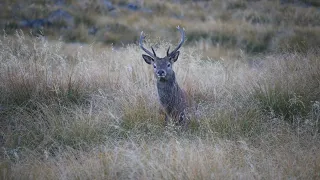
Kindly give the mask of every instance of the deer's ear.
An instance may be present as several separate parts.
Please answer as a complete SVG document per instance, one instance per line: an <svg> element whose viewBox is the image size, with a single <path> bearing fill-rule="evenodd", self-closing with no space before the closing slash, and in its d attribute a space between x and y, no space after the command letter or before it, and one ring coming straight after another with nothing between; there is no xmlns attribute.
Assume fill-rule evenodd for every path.
<svg viewBox="0 0 320 180"><path fill-rule="evenodd" d="M176 52L170 55L170 59L174 62L176 62L178 59L180 53L181 52L177 51Z"/></svg>
<svg viewBox="0 0 320 180"><path fill-rule="evenodd" d="M142 56L144 60L147 64L151 64L154 60L152 57L144 54Z"/></svg>

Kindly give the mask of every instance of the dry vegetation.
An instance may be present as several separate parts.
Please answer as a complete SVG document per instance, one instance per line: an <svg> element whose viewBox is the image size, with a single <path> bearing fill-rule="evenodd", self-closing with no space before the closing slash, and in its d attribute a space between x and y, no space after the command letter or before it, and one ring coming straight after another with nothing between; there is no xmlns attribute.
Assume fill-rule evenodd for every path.
<svg viewBox="0 0 320 180"><path fill-rule="evenodd" d="M34 35L43 34L50 39L56 39L60 38L67 42L95 43L110 44L117 46L124 44L133 43L138 39L138 35L142 30L154 37L165 37L172 40L176 35L175 27L179 25L188 30L188 39L187 44L195 45L200 43L204 56L214 57L227 56L229 51L240 48L247 53L258 53L292 51L306 52L307 50L320 44L319 30L320 22L320 4L315 0L253 0L223 0L209 1L203 0L151 1L115 0L111 1L115 8L114 10L108 10L103 4L104 0L55 0L51 1L43 0L35 1L31 0L19 1L5 0L2 4L5 8L0 13L0 27L6 30L6 34L14 34L22 20L45 19L57 10L61 10L73 17L65 17L49 26L43 26L31 28L22 28L25 33ZM126 7L128 3L135 4L139 10L131 10ZM228 49L228 53L219 49L217 54L212 51L217 48ZM59 1L66 3L62 7L53 3ZM93 28L97 31L93 34L88 31Z"/></svg>
<svg viewBox="0 0 320 180"><path fill-rule="evenodd" d="M319 11L315 8L304 8L292 5L274 6L275 1L250 1L230 0L210 2L208 7L217 11L200 11L202 3L187 2L180 4L159 1L149 4L146 0L144 5L158 10L156 16L141 17L135 11L129 18L121 15L117 21L126 25L130 19L137 32L146 27L149 22L158 22L148 27L153 37L164 37L156 40L147 41L147 47L156 43L157 52L165 53L166 48L179 38L169 39L176 33L172 28L178 24L184 25L189 43L181 49L181 55L174 68L178 77L178 81L187 92L194 105L188 110L191 123L186 132L173 125L164 126L164 116L158 112L159 106L151 68L142 60L141 51L135 43L120 47L106 46L96 43L90 45L80 44L70 44L60 41L49 40L43 37L31 38L20 30L1 35L0 43L0 179L320 179L320 144L319 131L320 110ZM175 8L189 20L169 19L168 14ZM162 27L169 27L169 31L158 31ZM103 16L95 20L104 21ZM317 0L308 2L317 4ZM157 30L159 34L153 35Z"/></svg>

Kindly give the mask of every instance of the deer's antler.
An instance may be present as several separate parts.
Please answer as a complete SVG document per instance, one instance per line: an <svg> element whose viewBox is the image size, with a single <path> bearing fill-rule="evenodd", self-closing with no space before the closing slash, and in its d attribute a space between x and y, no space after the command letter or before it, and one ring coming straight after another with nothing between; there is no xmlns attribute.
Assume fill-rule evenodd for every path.
<svg viewBox="0 0 320 180"><path fill-rule="evenodd" d="M156 58L156 54L152 46L151 48L153 52L152 54L149 50L148 51L145 47L144 49L143 42L145 38L144 33L143 35L143 30L140 35L140 37L139 44L141 49L143 50L149 55L154 58Z"/></svg>
<svg viewBox="0 0 320 180"><path fill-rule="evenodd" d="M167 56L168 56L174 53L180 49L183 44L185 40L185 33L184 28L182 28L179 26L177 26L178 31L179 30L181 37L179 45L170 53L169 51L170 47L168 48L167 52Z"/></svg>

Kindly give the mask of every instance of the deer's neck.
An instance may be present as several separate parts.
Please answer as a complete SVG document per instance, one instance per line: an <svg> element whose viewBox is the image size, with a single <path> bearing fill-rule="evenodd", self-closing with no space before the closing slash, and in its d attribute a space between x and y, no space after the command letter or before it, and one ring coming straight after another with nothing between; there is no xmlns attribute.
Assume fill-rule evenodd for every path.
<svg viewBox="0 0 320 180"><path fill-rule="evenodd" d="M158 92L164 91L165 92L170 91L174 91L174 90L178 85L176 81L175 75L174 73L171 77L165 80L161 80L159 79L157 80L157 84Z"/></svg>
<svg viewBox="0 0 320 180"><path fill-rule="evenodd" d="M173 74L172 78L167 79L169 80L163 81L157 80L157 86L159 98L162 104L169 104L174 103L171 101L175 99L174 97L178 94L180 89L177 82L176 81L175 75Z"/></svg>

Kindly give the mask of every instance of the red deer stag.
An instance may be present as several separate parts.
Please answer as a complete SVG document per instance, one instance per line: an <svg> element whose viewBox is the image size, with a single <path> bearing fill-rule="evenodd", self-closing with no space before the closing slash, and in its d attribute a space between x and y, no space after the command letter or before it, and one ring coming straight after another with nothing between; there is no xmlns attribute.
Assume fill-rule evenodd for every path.
<svg viewBox="0 0 320 180"><path fill-rule="evenodd" d="M162 108L166 115L165 120L167 125L169 118L173 119L176 125L187 126L187 120L185 116L185 111L187 107L187 103L186 94L179 86L176 80L175 73L173 69L173 65L177 60L180 54L179 50L183 44L185 40L185 35L184 28L177 27L181 35L181 39L179 45L170 53L170 47L168 48L166 57L161 58L157 56L152 46L151 48L153 53L152 53L143 46L143 42L145 37L142 30L140 37L139 44L142 50L148 54L148 55L143 54L142 57L146 63L152 65L154 70L154 74L157 79L157 85L158 95Z"/></svg>

